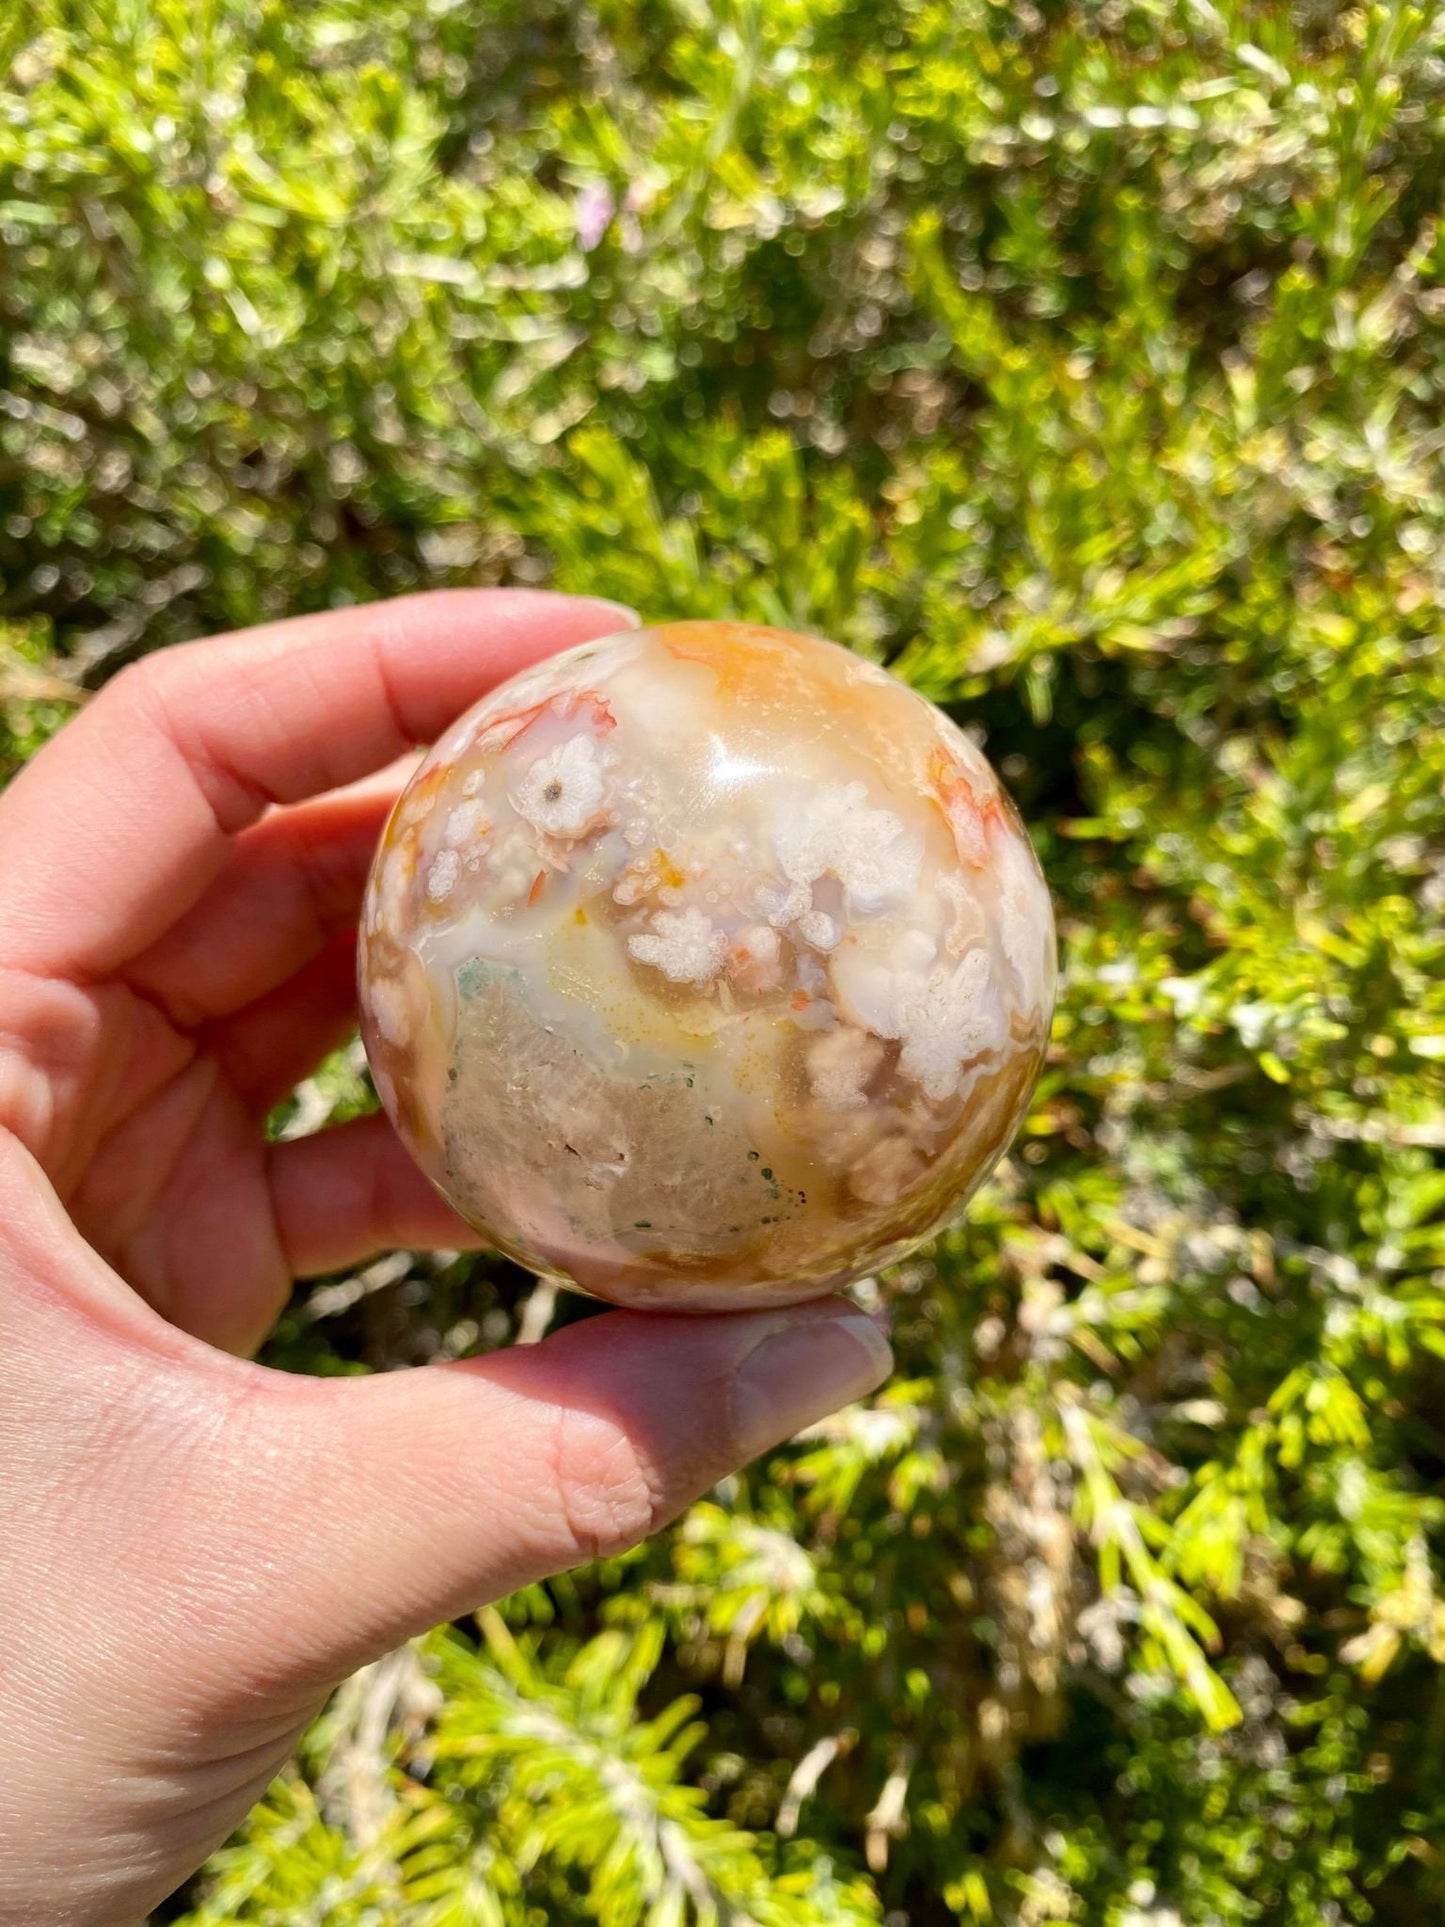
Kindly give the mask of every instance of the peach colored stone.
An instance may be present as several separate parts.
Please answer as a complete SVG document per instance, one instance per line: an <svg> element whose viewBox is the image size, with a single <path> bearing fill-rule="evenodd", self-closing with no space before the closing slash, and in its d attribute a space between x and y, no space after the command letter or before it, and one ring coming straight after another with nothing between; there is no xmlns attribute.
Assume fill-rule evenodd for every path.
<svg viewBox="0 0 1445 1927"><path fill-rule="evenodd" d="M1043 1062L1054 993L1054 929L1048 894L1025 832L985 759L944 714L892 677L828 643L740 623L669 624L586 644L524 672L476 706L430 752L388 823L367 892L361 940L362 1031L387 1109L418 1162L463 1216L528 1267L624 1305L706 1310L798 1300L836 1288L900 1258L954 1218L1009 1144Z"/></svg>

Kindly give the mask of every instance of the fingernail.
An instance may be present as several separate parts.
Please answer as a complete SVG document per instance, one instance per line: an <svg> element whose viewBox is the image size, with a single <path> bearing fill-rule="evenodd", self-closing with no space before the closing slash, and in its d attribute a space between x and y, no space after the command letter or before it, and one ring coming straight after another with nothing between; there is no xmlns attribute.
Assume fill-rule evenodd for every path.
<svg viewBox="0 0 1445 1927"><path fill-rule="evenodd" d="M611 611L621 618L621 628L635 630L644 626L641 614L629 605L604 598L589 596L587 600L600 609Z"/></svg>
<svg viewBox="0 0 1445 1927"><path fill-rule="evenodd" d="M743 1360L733 1380L732 1415L738 1452L750 1459L881 1384L893 1366L889 1342L867 1316L860 1312L793 1323L764 1338Z"/></svg>

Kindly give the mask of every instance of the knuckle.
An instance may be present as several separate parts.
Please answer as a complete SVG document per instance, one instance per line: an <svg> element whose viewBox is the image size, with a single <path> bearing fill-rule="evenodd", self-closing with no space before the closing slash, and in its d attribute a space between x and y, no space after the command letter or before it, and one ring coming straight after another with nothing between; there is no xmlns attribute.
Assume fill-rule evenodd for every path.
<svg viewBox="0 0 1445 1927"><path fill-rule="evenodd" d="M90 713L118 716L142 709L146 704L154 673L149 658L142 658L124 666L106 680L90 704Z"/></svg>
<svg viewBox="0 0 1445 1927"><path fill-rule="evenodd" d="M577 1564L623 1552L654 1531L668 1514L659 1473L623 1427L603 1416L582 1410L559 1408L551 1426L546 1457L549 1510Z"/></svg>
<svg viewBox="0 0 1445 1927"><path fill-rule="evenodd" d="M175 685L175 666L169 659L176 650L155 650L127 664L106 681L91 705L91 712L109 716L117 726L125 724L169 730L169 696Z"/></svg>
<svg viewBox="0 0 1445 1927"><path fill-rule="evenodd" d="M106 681L97 700L117 704L123 701L143 704L153 699L170 672L166 651L156 650L129 662Z"/></svg>

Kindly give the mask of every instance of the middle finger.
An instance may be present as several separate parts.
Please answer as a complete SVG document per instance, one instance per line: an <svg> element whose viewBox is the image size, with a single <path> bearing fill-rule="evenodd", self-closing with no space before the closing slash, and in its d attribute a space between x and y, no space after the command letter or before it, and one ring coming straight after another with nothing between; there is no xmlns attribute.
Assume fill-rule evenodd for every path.
<svg viewBox="0 0 1445 1927"><path fill-rule="evenodd" d="M372 858L391 808L419 758L410 757L365 782L290 807L276 809L236 839L231 859L195 905L155 944L128 965L123 976L133 988L162 1005L175 1024L188 1029L226 1017L278 989L321 953L335 933L355 925Z"/></svg>

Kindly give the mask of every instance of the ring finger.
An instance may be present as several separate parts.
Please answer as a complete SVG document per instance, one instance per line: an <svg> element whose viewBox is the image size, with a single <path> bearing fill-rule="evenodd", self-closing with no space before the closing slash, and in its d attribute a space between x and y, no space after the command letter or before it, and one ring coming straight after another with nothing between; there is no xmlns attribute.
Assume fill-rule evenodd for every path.
<svg viewBox="0 0 1445 1927"><path fill-rule="evenodd" d="M163 1005L174 1022L188 1028L228 1016L278 990L322 952L336 932L355 926L371 861L391 807L418 759L410 756L361 783L292 807L276 809L239 837L226 867L199 899L162 938L128 965L123 974L132 987Z"/></svg>

